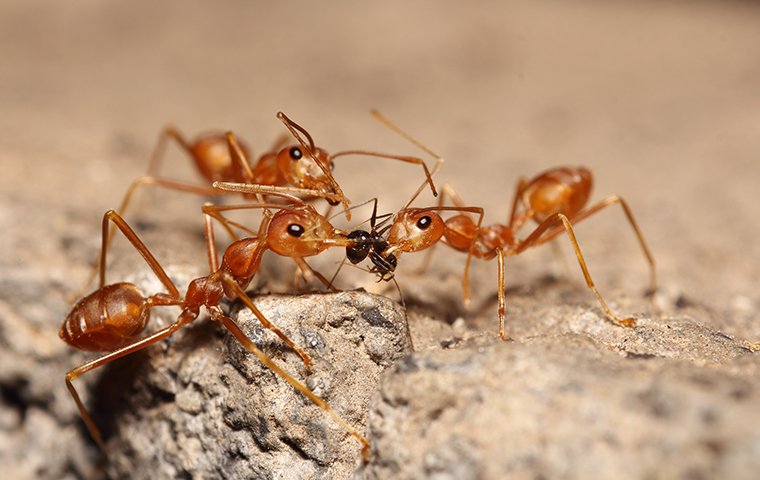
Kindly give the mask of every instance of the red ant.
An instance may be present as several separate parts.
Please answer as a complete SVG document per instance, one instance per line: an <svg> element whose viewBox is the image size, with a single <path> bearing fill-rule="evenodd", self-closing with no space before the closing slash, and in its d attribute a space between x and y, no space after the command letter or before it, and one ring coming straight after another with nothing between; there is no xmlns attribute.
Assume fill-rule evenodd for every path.
<svg viewBox="0 0 760 480"><path fill-rule="evenodd" d="M583 167L558 167L546 171L528 181L523 178L518 181L508 225L498 224L482 227L483 208L467 206L449 184L442 187L443 194L436 207L408 208L425 186L418 189L403 209L380 223L391 223L378 230L375 209L371 221L371 232L356 230L347 235L357 242L346 248L346 257L355 264L368 257L373 264L370 272L376 273L380 280L392 280L398 261L398 254L405 252L417 252L433 246L440 241L454 249L468 253L462 282L465 307L470 304L469 272L472 256L486 260L497 258L498 270L498 298L499 338L505 339L504 257L517 255L527 249L550 241L565 231L571 242L588 287L593 291L607 318L615 324L625 327L635 327L635 318L621 318L613 313L597 289L590 275L572 226L611 205L619 204L636 235L650 268L650 295L656 290L655 262L627 202L616 194L586 208L592 187L591 171ZM433 174L437 172L441 162L440 156L374 110L373 115L386 125L438 159ZM539 224L525 239L517 239L517 232L531 220ZM437 212L451 211L462 212L444 221ZM442 206L448 194L455 206ZM432 249L423 263L423 270L430 263ZM477 223L468 215L478 214Z"/></svg>
<svg viewBox="0 0 760 480"><path fill-rule="evenodd" d="M276 114L300 145L286 145L286 138L276 142L272 151L263 154L253 166L249 162L249 149L243 142L239 142L232 132L203 134L189 141L174 127L168 126L163 129L152 155L147 174L133 181L124 196L117 211L124 215L136 190L144 185L156 185L164 188L202 195L215 196L232 193L236 184L253 184L259 187L254 193L244 193L245 198L256 198L263 204L262 194L271 195L282 193L292 195L301 195L308 198L324 198L332 205L342 204L348 221L350 217L349 201L332 175L335 158L351 155L363 155L396 160L421 165L433 195L438 195L427 165L420 158L360 150L345 150L332 155L316 146L309 132L281 112ZM163 158L166 142L172 138L190 155L198 170L208 181L232 186L227 191L163 178L155 176ZM115 228L111 228L103 248L108 249ZM85 285L90 285L98 268L96 264Z"/></svg>
<svg viewBox="0 0 760 480"><path fill-rule="evenodd" d="M290 195L278 195L294 202L287 206L271 204L232 206L205 206L204 214L207 251L211 274L191 281L183 297L153 255L123 218L112 209L103 216L99 288L78 302L63 322L59 335L66 343L81 350L110 352L68 372L64 380L92 437L106 453L105 443L71 382L80 375L165 339L197 318L204 306L212 319L218 321L233 334L244 347L330 415L361 443L363 457L368 458L369 445L365 438L333 411L330 406L267 357L221 309L220 304L224 297L240 299L256 316L265 328L271 330L299 355L307 368L311 367L311 358L293 343L283 332L264 317L244 291L258 270L263 255L268 249L280 255L298 258L315 255L332 246L349 246L354 242L346 237L346 233L335 228L311 206ZM146 297L134 284L123 282L105 285L106 249L110 221L119 229L141 255L167 290ZM278 209L276 213L266 216L262 222L256 238L242 238L228 246L219 265L211 222L213 217L225 222L219 211L236 208ZM144 337L139 337L147 325L152 309L160 306L178 306L182 310L175 322Z"/></svg>
<svg viewBox="0 0 760 480"><path fill-rule="evenodd" d="M522 179L518 182L508 225L498 224L482 227L483 208L468 207L450 186L444 185L438 207L405 208L395 214L391 224L379 231L369 233L364 245L358 244L346 247L353 264L363 260L362 252L372 250L375 255L368 255L374 265L373 270L382 279L392 278L397 262L397 255L403 252L417 252L433 246L440 241L454 249L468 253L463 279L463 295L466 306L471 301L468 283L469 269L472 256L487 260L497 257L498 271L498 299L499 337L505 339L504 257L517 255L527 249L550 241L565 231L570 239L588 287L593 291L607 318L615 324L625 327L635 327L635 318L620 318L612 312L597 289L590 275L572 226L614 203L620 205L637 237L650 268L650 291L654 292L656 285L655 262L627 203L620 196L612 196L586 208L592 185L591 171L582 167L558 167L544 172L529 181ZM523 239L516 238L519 231L531 219L539 225ZM445 220L439 215L440 210L464 212ZM442 206L446 194L451 198L455 207ZM477 223L465 213L478 213ZM352 232L348 238L358 238L358 234ZM382 234L387 231L387 236L382 239Z"/></svg>
<svg viewBox="0 0 760 480"><path fill-rule="evenodd" d="M331 205L342 204L350 221L349 201L332 175L335 158L351 155L362 155L390 159L420 165L424 172L433 194L438 195L426 164L420 158L362 150L346 150L331 155L323 149L316 146L310 134L280 111L277 115L300 145L286 145L285 139L276 142L272 150L261 155L253 165L248 162L250 149L242 142L238 142L232 132L203 134L189 141L174 127L168 126L162 131L151 158L148 174L134 181L124 196L118 211L123 215L136 188L151 184L171 189L212 196L228 193L213 188L165 179L155 176L163 157L167 139L173 139L189 154L199 172L210 182L240 183L273 186L272 191L307 197L325 198Z"/></svg>

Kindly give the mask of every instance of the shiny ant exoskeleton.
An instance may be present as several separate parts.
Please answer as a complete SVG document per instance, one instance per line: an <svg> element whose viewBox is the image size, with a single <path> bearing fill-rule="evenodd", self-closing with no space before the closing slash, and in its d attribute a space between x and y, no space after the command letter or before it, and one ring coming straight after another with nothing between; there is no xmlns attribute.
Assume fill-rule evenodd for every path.
<svg viewBox="0 0 760 480"><path fill-rule="evenodd" d="M203 134L189 141L174 127L168 126L162 131L151 158L148 174L134 181L123 198L118 211L122 216L137 188L146 185L158 185L166 188L205 195L216 196L235 192L232 188L223 191L206 186L190 184L157 177L158 167L162 161L167 139L174 139L192 159L199 173L211 183L267 185L273 187L272 191L310 198L323 198L332 205L342 204L346 210L350 202L332 175L335 159L342 156L361 155L396 160L421 166L434 196L437 192L426 164L420 158L363 150L344 150L331 155L325 150L316 146L309 132L282 113L278 111L277 118L281 120L299 144L287 146L287 139L278 139L272 150L261 155L255 163L249 163L250 149L243 143L238 141L231 132ZM243 191L246 198L255 196ZM347 210L346 215L350 221L350 214Z"/></svg>
<svg viewBox="0 0 760 480"><path fill-rule="evenodd" d="M277 115L299 145L286 145L287 138L278 140L271 151L263 154L253 165L249 163L249 148L243 143L238 141L232 132L202 134L192 140L187 140L176 128L168 126L162 131L151 158L148 174L133 181L127 190L117 210L120 215L124 215L136 191L145 185L154 185L173 190L207 196L227 195L231 193L242 193L246 199L256 198L262 204L266 195L286 194L310 198L323 198L331 205L343 204L346 217L350 221L349 201L332 175L335 159L342 156L361 155L396 160L421 166L433 194L438 195L427 165L420 158L363 150L344 150L331 155L325 150L316 146L308 131L279 111ZM176 141L191 158L200 174L210 182L228 187L223 189L168 179L156 176L164 155L166 143L170 139ZM85 285L89 286L94 278L98 267L96 263ZM112 227L103 248L107 250L114 231ZM238 185L246 185L246 189L241 190Z"/></svg>
<svg viewBox="0 0 760 480"><path fill-rule="evenodd" d="M479 207L468 207L450 186L443 186L438 207L404 208L393 216L392 223L386 227L385 248L369 256L374 265L373 269L381 279L392 278L396 263L375 260L398 255L403 252L417 252L433 246L440 241L452 248L468 254L463 279L463 295L466 306L470 302L469 281L469 269L472 257L489 260L497 257L498 271L498 309L500 338L506 339L504 285L504 257L517 255L531 247L543 244L566 232L571 242L588 287L592 290L607 318L619 326L632 327L636 324L633 317L620 318L610 309L593 282L574 232L573 225L611 205L619 204L636 235L650 268L650 292L656 289L655 263L628 204L620 196L611 196L587 208L592 185L591 171L582 167L558 167L544 172L529 181L519 180L508 224L482 225L483 209ZM539 224L523 239L518 238L518 233L531 220ZM461 212L445 220L439 215L441 211ZM456 206L443 206L445 196L449 196ZM380 239L372 238L373 245L380 245ZM468 214L477 214L479 218L475 222ZM360 248L354 245L350 249Z"/></svg>
<svg viewBox="0 0 760 480"><path fill-rule="evenodd" d="M257 272L263 255L267 250L296 259L315 255L332 246L350 246L352 242L346 233L335 228L311 206L294 197L279 194L294 203L290 205L267 204L234 206L204 206L204 214L210 274L191 281L183 297L159 263L129 225L113 209L103 216L99 288L79 301L64 320L59 336L70 345L81 350L110 352L66 373L65 382L91 435L105 453L106 447L100 433L83 404L72 382L82 374L165 339L197 318L203 306L212 318L227 328L246 349L328 413L362 444L362 454L366 459L370 451L366 439L332 410L328 405L270 359L251 341L232 319L223 313L220 304L224 297L240 299L255 315L264 327L272 331L299 355L307 368L311 366L311 358L259 311L244 291ZM106 249L110 223L115 225L142 256L167 290L146 297L134 284L123 282L105 285ZM219 264L213 232L212 217L222 222L228 222L219 212L239 208L256 208L278 210L264 218L256 236L237 240L228 246ZM182 310L175 322L146 336L141 336L147 325L152 308L161 306L177 306Z"/></svg>

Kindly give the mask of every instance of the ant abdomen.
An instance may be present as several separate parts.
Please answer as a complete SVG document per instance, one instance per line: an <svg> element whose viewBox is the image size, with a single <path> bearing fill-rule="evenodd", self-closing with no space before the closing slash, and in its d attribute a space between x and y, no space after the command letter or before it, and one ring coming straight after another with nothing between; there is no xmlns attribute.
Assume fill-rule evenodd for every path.
<svg viewBox="0 0 760 480"><path fill-rule="evenodd" d="M199 136L194 140L190 147L198 169L201 174L211 182L234 179L241 182L246 180L242 173L233 162L229 149L225 134L211 133ZM239 141L238 144L247 158L250 158L248 147Z"/></svg>
<svg viewBox="0 0 760 480"><path fill-rule="evenodd" d="M139 333L143 331L149 318L149 310L145 309L146 298L134 284L122 282L105 286L85 297L77 303L62 324L59 335L65 342L78 349L92 351L111 351L134 340Z"/></svg>
<svg viewBox="0 0 760 480"><path fill-rule="evenodd" d="M592 183L592 173L584 167L559 167L546 171L533 179L524 187L522 198L525 205L532 211L534 220L539 224L554 214L561 213L571 218L585 206L591 193Z"/></svg>

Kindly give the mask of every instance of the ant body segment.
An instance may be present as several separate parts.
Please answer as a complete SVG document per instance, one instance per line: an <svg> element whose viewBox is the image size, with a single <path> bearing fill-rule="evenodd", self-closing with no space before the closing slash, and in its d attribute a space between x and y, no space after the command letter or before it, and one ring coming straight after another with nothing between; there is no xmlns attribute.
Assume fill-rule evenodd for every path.
<svg viewBox="0 0 760 480"><path fill-rule="evenodd" d="M498 309L500 338L506 341L504 285L504 257L517 255L529 248L543 244L566 232L572 244L587 285L593 292L606 316L611 322L624 327L635 327L635 318L620 318L610 309L593 282L572 226L611 205L619 204L636 236L650 268L650 292L656 289L655 262L628 205L620 196L611 196L587 208L592 185L592 173L584 167L559 167L545 171L529 181L521 179L518 183L508 223L482 226L483 209L476 207L468 207L450 186L444 185L438 206L423 208L405 208L394 215L392 223L384 228L387 234L382 245L375 237L372 244L386 247L368 258L374 263L373 271L383 280L392 278L396 264L378 260L392 256L396 258L401 252L417 252L434 246L440 241L454 249L468 253L463 279L463 293L465 305L470 303L469 280L469 269L472 257L488 260L496 258L498 266ZM539 224L523 239L518 238L518 233L531 220ZM445 220L439 215L439 211L457 211L461 213ZM449 196L456 206L450 207L442 206L445 196ZM467 214L478 214L477 223ZM347 249L360 250L359 246L353 245ZM429 263L429 255L424 266Z"/></svg>
<svg viewBox="0 0 760 480"><path fill-rule="evenodd" d="M316 145L309 132L281 112L277 112L277 116L297 141L298 145L288 145L284 138L277 141L272 150L261 155L255 163L249 162L250 150L244 142L239 142L231 132L202 134L189 142L175 127L168 126L162 131L151 158L148 174L134 181L123 198L118 211L123 215L136 189L144 185L154 184L171 189L204 195L216 196L236 191L231 188L225 192L218 189L160 178L156 174L163 158L167 140L171 139L178 143L192 159L198 171L209 183L218 182L223 185L230 184L252 184L272 187L271 191L310 198L323 198L332 205L342 204L346 211L350 202L332 175L335 159L342 156L359 155L396 160L421 166L434 196L438 194L426 165L420 158L362 150L346 150L331 154ZM247 199L254 196L248 192L242 192ZM350 221L350 212L345 214Z"/></svg>
<svg viewBox="0 0 760 480"><path fill-rule="evenodd" d="M124 215L136 191L145 185L154 185L173 190L208 196L217 196L238 192L248 199L256 198L260 204L264 202L264 195L287 196L299 195L308 198L323 198L332 206L343 204L346 219L350 220L349 201L332 175L335 159L342 156L361 155L396 160L421 166L433 194L438 195L427 165L420 158L362 150L344 150L331 155L325 150L316 146L309 132L281 112L277 112L278 117L297 141L298 145L287 145L286 138L278 140L271 151L263 154L253 165L248 161L250 150L245 143L239 142L232 132L203 134L189 141L174 127L168 126L162 131L151 158L147 174L133 181L124 196L117 210L120 215ZM167 141L171 139L178 143L192 159L199 173L207 180L213 183L214 187L193 184L155 176L162 161ZM112 227L102 248L108 250L114 231ZM92 281L98 268L96 263L86 284L87 287ZM218 184L228 188L215 188Z"/></svg>
<svg viewBox="0 0 760 480"><path fill-rule="evenodd" d="M80 350L109 352L66 373L65 383L91 435L105 453L106 447L101 435L71 382L87 372L163 340L199 317L201 307L205 307L211 317L228 329L245 348L330 415L361 443L364 459L369 455L369 444L358 432L334 412L329 405L277 365L254 344L231 318L223 313L220 304L224 297L240 299L255 315L264 327L272 331L299 355L308 370L311 366L311 360L307 353L300 349L278 328L265 318L244 291L258 270L263 255L268 249L280 255L301 258L317 254L332 246L350 246L352 242L345 233L336 229L310 206L293 197L279 194L295 203L287 206L270 204L234 206L204 206L204 214L210 275L191 281L183 297L154 256L122 217L112 210L105 213L102 224L102 246L99 288L79 301L64 320L59 335L66 343ZM106 247L111 222L119 229L141 255L167 290L146 297L134 284L123 282L105 285ZM213 235L212 218L226 222L219 212L237 208L279 209L275 213L264 217L257 236L238 240L228 246L219 264ZM182 310L175 322L144 337L139 337L146 327L153 307L176 306Z"/></svg>

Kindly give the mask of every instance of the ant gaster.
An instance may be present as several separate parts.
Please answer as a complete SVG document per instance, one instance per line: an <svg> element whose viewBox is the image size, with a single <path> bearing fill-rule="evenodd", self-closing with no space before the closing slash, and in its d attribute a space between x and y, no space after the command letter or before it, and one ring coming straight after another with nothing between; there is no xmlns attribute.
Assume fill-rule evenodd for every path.
<svg viewBox="0 0 760 480"><path fill-rule="evenodd" d="M469 281L469 269L472 256L486 260L498 258L498 309L500 338L506 339L504 285L504 257L519 255L528 248L546 243L564 232L568 235L589 289L593 291L607 318L615 324L625 327L634 327L635 318L620 318L610 309L593 282L572 226L611 205L619 204L636 236L650 268L650 293L656 289L655 262L628 205L620 196L611 196L587 208L592 185L592 173L584 167L557 167L544 172L529 181L521 179L518 183L508 223L482 227L483 208L468 207L450 186L444 184L438 206L425 208L404 208L395 215L386 235L387 248L377 253L380 257L424 250L441 241L453 249L468 253L463 279L463 295L466 306L470 302ZM539 224L523 239L518 238L518 233L531 220ZM385 270L375 262L376 273L384 279L393 269ZM459 211L459 214L445 220L438 214L442 211ZM448 207L441 205L448 194L456 206ZM469 214L478 214L478 220L474 221Z"/></svg>
<svg viewBox="0 0 760 480"><path fill-rule="evenodd" d="M301 258L317 254L332 246L350 246L353 242L346 238L346 233L336 229L312 207L293 197L284 196L295 203L287 206L271 204L234 206L204 206L205 229L211 274L191 281L184 298L156 259L128 224L113 210L106 212L102 224L102 249L100 261L99 288L79 301L64 320L59 336L70 345L81 350L110 352L66 373L65 382L91 435L105 453L106 448L100 432L92 420L72 383L80 375L163 340L199 317L201 307L205 307L211 317L228 329L245 348L330 415L361 443L364 459L370 453L367 440L332 410L329 405L277 365L254 344L231 318L223 313L220 303L224 297L240 299L255 315L264 327L272 331L299 355L307 368L311 366L311 358L259 311L244 291L258 270L263 255L268 249L280 255ZM111 221L142 256L167 290L146 297L134 284L123 282L105 285L106 244ZM257 208L277 210L273 215L264 217L257 236L234 241L226 250L219 265L213 232L212 217L225 222L220 212L236 208ZM161 306L178 306L182 310L175 322L146 336L141 336L148 323L152 309Z"/></svg>

